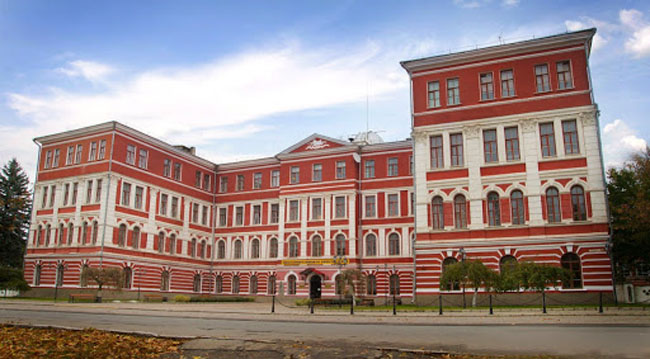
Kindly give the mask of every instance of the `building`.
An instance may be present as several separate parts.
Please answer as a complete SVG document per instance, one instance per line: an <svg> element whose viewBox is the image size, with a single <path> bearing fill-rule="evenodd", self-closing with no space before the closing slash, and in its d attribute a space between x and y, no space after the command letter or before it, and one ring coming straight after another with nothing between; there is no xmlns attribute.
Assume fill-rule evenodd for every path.
<svg viewBox="0 0 650 359"><path fill-rule="evenodd" d="M574 279L558 291L576 293L612 290L611 269L606 246L609 231L597 111L589 76L588 59L594 29L515 43L403 62L411 80L412 108L412 141L382 142L374 133L363 133L347 142L315 134L272 157L217 165L195 155L193 148L170 145L115 121L35 139L40 146L35 204L25 265L25 278L37 288L79 289L82 267L103 265L124 268L126 293L140 291L242 295L337 296L336 276L345 268L359 268L368 278L363 289L367 296L380 299L394 293L405 299L439 294L439 277L445 265L464 259L479 259L495 269L512 261L531 260L565 266L575 273Z"/></svg>

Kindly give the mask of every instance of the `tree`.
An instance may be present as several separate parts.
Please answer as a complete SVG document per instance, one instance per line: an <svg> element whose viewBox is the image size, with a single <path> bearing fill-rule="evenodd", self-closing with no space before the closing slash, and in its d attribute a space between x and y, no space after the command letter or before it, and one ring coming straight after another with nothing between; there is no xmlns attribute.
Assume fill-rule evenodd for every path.
<svg viewBox="0 0 650 359"><path fill-rule="evenodd" d="M0 178L0 265L16 268L22 268L29 229L30 214L31 208L31 194L28 187L29 183L28 177L14 157L1 169Z"/></svg>
<svg viewBox="0 0 650 359"><path fill-rule="evenodd" d="M568 271L561 267L535 263L536 262L527 261L519 264L512 273L512 274L517 280L519 287L525 290L533 290L543 292L548 287L556 287L564 281L568 280L570 276L569 277Z"/></svg>
<svg viewBox="0 0 650 359"><path fill-rule="evenodd" d="M113 288L118 290L122 288L124 281L123 271L118 268L107 268L87 267L82 271L81 278L82 282L90 283L91 280L98 288L97 299L101 302L102 290L105 287Z"/></svg>
<svg viewBox="0 0 650 359"><path fill-rule="evenodd" d="M363 286L365 282L365 276L360 270L356 269L346 269L339 274L336 279L341 289L341 293L345 295L350 295L354 298L356 293L355 289L357 285ZM361 293L364 290L361 288Z"/></svg>
<svg viewBox="0 0 650 359"><path fill-rule="evenodd" d="M27 282L24 280L23 271L20 269L3 266L0 266L0 290L14 290L23 292L29 290L30 288Z"/></svg>
<svg viewBox="0 0 650 359"><path fill-rule="evenodd" d="M492 285L496 273L486 266L481 261L473 260L467 260L452 264L446 267L440 281L441 288L446 289L450 289L453 283L460 283L464 288L469 287L473 289L472 306L475 307L476 305L478 290L482 287L486 287L488 290Z"/></svg>

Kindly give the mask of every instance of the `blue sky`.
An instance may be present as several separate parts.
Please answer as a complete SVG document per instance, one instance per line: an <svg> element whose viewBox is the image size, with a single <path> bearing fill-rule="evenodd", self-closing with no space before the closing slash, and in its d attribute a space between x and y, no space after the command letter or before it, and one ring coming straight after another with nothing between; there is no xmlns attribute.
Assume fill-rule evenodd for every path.
<svg viewBox="0 0 650 359"><path fill-rule="evenodd" d="M646 115L650 112L650 1L582 1L472 0L422 1L100 1L0 0L0 164L15 156L32 175L37 157L34 137L114 119L175 144L195 145L200 156L219 162L273 155L315 132L342 138L366 129L366 121L388 141L409 137L410 127L408 77L398 64L402 60L495 44L500 41L516 41L596 26L598 32L591 60L596 102L600 105L605 159L608 165L620 164L630 152L645 147L650 131Z"/></svg>

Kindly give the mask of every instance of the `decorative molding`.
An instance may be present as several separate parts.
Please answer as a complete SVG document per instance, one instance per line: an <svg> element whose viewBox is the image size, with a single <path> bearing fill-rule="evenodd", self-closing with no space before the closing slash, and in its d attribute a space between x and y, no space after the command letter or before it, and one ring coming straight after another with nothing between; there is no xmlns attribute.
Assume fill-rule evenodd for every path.
<svg viewBox="0 0 650 359"><path fill-rule="evenodd" d="M479 136L480 128L480 126L476 125L469 125L463 127L463 133L467 135L465 136L469 139L470 138L475 138Z"/></svg>

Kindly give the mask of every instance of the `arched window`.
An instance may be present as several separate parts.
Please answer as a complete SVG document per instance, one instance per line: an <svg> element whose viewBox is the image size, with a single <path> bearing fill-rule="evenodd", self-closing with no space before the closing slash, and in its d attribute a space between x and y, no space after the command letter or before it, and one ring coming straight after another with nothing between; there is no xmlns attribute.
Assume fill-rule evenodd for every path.
<svg viewBox="0 0 650 359"><path fill-rule="evenodd" d="M377 254L377 240L375 235L371 233L366 236L365 242L366 246L365 248L366 256L376 256Z"/></svg>
<svg viewBox="0 0 650 359"><path fill-rule="evenodd" d="M215 281L215 291L218 295L219 294L223 292L223 278L221 275L217 275Z"/></svg>
<svg viewBox="0 0 650 359"><path fill-rule="evenodd" d="M259 258L260 256L260 246L259 239L256 238L252 240L251 245L251 258Z"/></svg>
<svg viewBox="0 0 650 359"><path fill-rule="evenodd" d="M581 266L580 259L577 254L573 253L565 253L561 258L561 266L566 269L569 273L569 279L563 282L563 288L574 289L578 288L582 288L582 279Z"/></svg>
<svg viewBox="0 0 650 359"><path fill-rule="evenodd" d="M40 225L38 225L38 228L36 234L36 246L39 246L41 244L42 240L42 226Z"/></svg>
<svg viewBox="0 0 650 359"><path fill-rule="evenodd" d="M74 228L73 223L69 223L68 225L67 242L68 245L72 245L73 238L74 232ZM95 223L97 223L96 221Z"/></svg>
<svg viewBox="0 0 650 359"><path fill-rule="evenodd" d="M317 235L312 238L312 257L318 257L322 256L322 241L320 236L318 235Z"/></svg>
<svg viewBox="0 0 650 359"><path fill-rule="evenodd" d="M130 289L132 285L132 269L129 267L124 267L123 270L123 288L126 289Z"/></svg>
<svg viewBox="0 0 650 359"><path fill-rule="evenodd" d="M290 295L295 295L296 293L296 278L294 275L290 275L288 278L288 283L287 288L289 296Z"/></svg>
<svg viewBox="0 0 650 359"><path fill-rule="evenodd" d="M453 257L448 257L444 259L442 263L442 267L441 276L445 273L446 268L450 265L457 263L459 263L457 259ZM451 290L459 290L460 288L460 283L458 282L454 282L450 284L448 288Z"/></svg>
<svg viewBox="0 0 650 359"><path fill-rule="evenodd" d="M278 241L276 238L272 238L270 241L269 250L269 257L272 258L277 258L278 256Z"/></svg>
<svg viewBox="0 0 650 359"><path fill-rule="evenodd" d="M161 274L161 281L160 290L163 291L169 291L170 281L170 275L169 271L165 270L163 270Z"/></svg>
<svg viewBox="0 0 650 359"><path fill-rule="evenodd" d="M80 282L79 280L80 286L82 288L87 286L87 277L84 273L88 270L89 267L88 264L83 264L81 268L80 275Z"/></svg>
<svg viewBox="0 0 650 359"><path fill-rule="evenodd" d="M561 222L560 202L558 190L554 187L551 187L546 190L546 202L547 214L548 222L553 223Z"/></svg>
<svg viewBox="0 0 650 359"><path fill-rule="evenodd" d="M59 226L57 240L57 245L59 245L59 246L63 244L64 233L64 225L61 223Z"/></svg>
<svg viewBox="0 0 650 359"><path fill-rule="evenodd" d="M65 268L63 264L59 264L57 265L56 276L56 280L55 285L56 287L60 287L63 285L64 281L64 272Z"/></svg>
<svg viewBox="0 0 650 359"><path fill-rule="evenodd" d="M195 257L196 255L196 239L194 238L192 238L190 244L190 255L191 257Z"/></svg>
<svg viewBox="0 0 650 359"><path fill-rule="evenodd" d="M225 249L226 244L224 240L220 240L218 243L217 248L217 255L218 259L224 259L226 250Z"/></svg>
<svg viewBox="0 0 650 359"><path fill-rule="evenodd" d="M170 242L169 253L173 255L174 254L176 253L176 236L175 234L171 234L170 238Z"/></svg>
<svg viewBox="0 0 650 359"><path fill-rule="evenodd" d="M343 295L343 289L344 287L343 278L341 275L337 275L335 281L335 294L339 295Z"/></svg>
<svg viewBox="0 0 650 359"><path fill-rule="evenodd" d="M205 258L206 256L207 248L207 244L205 240L203 240L201 241L200 250L200 256L201 258Z"/></svg>
<svg viewBox="0 0 650 359"><path fill-rule="evenodd" d="M97 221L93 221L92 230L92 243L95 244L97 243L98 235L98 223Z"/></svg>
<svg viewBox="0 0 650 359"><path fill-rule="evenodd" d="M396 274L392 274L389 279L390 289L390 294L400 295L400 280L398 275Z"/></svg>
<svg viewBox="0 0 650 359"><path fill-rule="evenodd" d="M498 226L501 224L500 219L500 210L499 195L495 192L490 192L487 197L488 222L489 226Z"/></svg>
<svg viewBox="0 0 650 359"><path fill-rule="evenodd" d="M510 255L505 255L500 259L499 264L499 268L501 273L505 273L511 271L515 269L517 265L517 260L514 256Z"/></svg>
<svg viewBox="0 0 650 359"><path fill-rule="evenodd" d="M342 234L338 234L335 238L336 251L336 255L340 256L344 256L346 253L346 240L344 235Z"/></svg>
<svg viewBox="0 0 650 359"><path fill-rule="evenodd" d="M274 295L276 292L276 279L275 275L271 275L268 279L267 292L270 295Z"/></svg>
<svg viewBox="0 0 650 359"><path fill-rule="evenodd" d="M241 259L242 257L242 244L241 240L236 240L234 244L234 258L237 259Z"/></svg>
<svg viewBox="0 0 650 359"><path fill-rule="evenodd" d="M127 227L124 223L119 226L118 233L118 246L124 246L126 242ZM82 233L82 239L81 244L85 243L85 231L86 223L84 222Z"/></svg>
<svg viewBox="0 0 650 359"><path fill-rule="evenodd" d="M366 294L369 295L376 295L377 293L377 285L376 276L371 274L366 277Z"/></svg>
<svg viewBox="0 0 650 359"><path fill-rule="evenodd" d="M298 241L297 237L293 236L289 238L289 257L297 257L298 255Z"/></svg>
<svg viewBox="0 0 650 359"><path fill-rule="evenodd" d="M389 255L399 255L400 253L400 238L399 234L395 233L391 233L388 240L389 242Z"/></svg>
<svg viewBox="0 0 650 359"><path fill-rule="evenodd" d="M34 269L34 286L40 286L41 276L42 269L42 265L41 264L37 264Z"/></svg>
<svg viewBox="0 0 650 359"><path fill-rule="evenodd" d="M140 236L140 228L136 226L133 230L132 233L132 245L133 249L137 249L139 248Z"/></svg>
<svg viewBox="0 0 650 359"><path fill-rule="evenodd" d="M586 215L585 196L583 188L578 185L576 185L571 188L571 196L572 208L573 220L579 221L580 220L586 220Z"/></svg>
<svg viewBox="0 0 650 359"><path fill-rule="evenodd" d="M200 274L196 273L198 274L194 274L193 279L193 292L199 292L201 289L201 278Z"/></svg>
<svg viewBox="0 0 650 359"><path fill-rule="evenodd" d="M164 252L165 240L165 234L162 230L158 235L158 249L159 253L163 253Z"/></svg>
<svg viewBox="0 0 650 359"><path fill-rule="evenodd" d="M443 203L443 199L439 196L435 196L432 201L432 228L437 230L444 229L444 222Z"/></svg>
<svg viewBox="0 0 650 359"><path fill-rule="evenodd" d="M249 290L250 294L252 294L254 295L258 293L258 280L256 275L252 275L250 278Z"/></svg>
<svg viewBox="0 0 650 359"><path fill-rule="evenodd" d="M237 275L235 275L232 280L232 293L235 294L239 294L240 290L240 277Z"/></svg>
<svg viewBox="0 0 650 359"><path fill-rule="evenodd" d="M82 224L82 225L81 244L83 245L87 244L87 240L88 236L87 237L88 231L88 224L85 220Z"/></svg>
<svg viewBox="0 0 650 359"><path fill-rule="evenodd" d="M464 195L459 194L454 197L454 220L456 229L462 229L467 227L467 209L466 200Z"/></svg>
<svg viewBox="0 0 650 359"><path fill-rule="evenodd" d="M525 224L525 217L523 197L523 193L519 190L511 191L511 197L510 195L511 203L512 224L520 225Z"/></svg>
<svg viewBox="0 0 650 359"><path fill-rule="evenodd" d="M49 223L46 227L46 231L45 236L46 234L45 242L45 246L49 246L50 241L51 237L51 226Z"/></svg>

